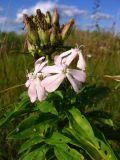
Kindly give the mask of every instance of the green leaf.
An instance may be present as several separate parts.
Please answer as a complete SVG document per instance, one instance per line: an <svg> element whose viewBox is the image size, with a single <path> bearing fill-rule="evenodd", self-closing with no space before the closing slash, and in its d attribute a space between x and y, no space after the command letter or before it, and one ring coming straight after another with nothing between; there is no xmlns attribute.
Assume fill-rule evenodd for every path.
<svg viewBox="0 0 120 160"><path fill-rule="evenodd" d="M99 148L100 150L99 141L95 144L97 145L95 146L82 135L77 132L74 130L70 128L65 128L64 131L69 138L71 138L71 144L76 145L78 147L84 149L82 150L86 150L85 151L92 160L98 160L103 158L101 157L103 156L99 155L99 150L98 152ZM98 150L95 149L98 148Z"/></svg>
<svg viewBox="0 0 120 160"><path fill-rule="evenodd" d="M48 147L45 145L43 145L43 146L32 151L26 154L25 154L24 158L23 156L19 159L22 160L45 160L45 155L48 150Z"/></svg>
<svg viewBox="0 0 120 160"><path fill-rule="evenodd" d="M91 85L87 85L89 86L85 86L76 97L77 97L77 100L80 105L80 106L85 107L87 106L90 107L94 105L95 105L104 98L110 93L110 89L107 87L103 86Z"/></svg>
<svg viewBox="0 0 120 160"><path fill-rule="evenodd" d="M58 160L84 160L84 157L76 150L71 148L66 144L58 144L60 145L56 145L54 148L54 151L56 156Z"/></svg>
<svg viewBox="0 0 120 160"><path fill-rule="evenodd" d="M34 117L35 118L33 122L31 120L32 120L30 117L30 122L32 123L28 123L29 122L29 118L26 120L25 120L22 122L21 123L17 128L8 135L8 139L24 139L35 136L39 135L43 137L46 133L48 129L53 127L55 124L55 123L57 120L55 116L47 114L45 117L44 113L42 117L41 115L38 119L37 115L36 118ZM31 124L31 126L29 125Z"/></svg>
<svg viewBox="0 0 120 160"><path fill-rule="evenodd" d="M14 108L13 108L6 114L4 118L0 119L0 127L2 127L7 124L7 123L11 121L17 117L21 115L23 115L27 113L33 112L35 110L35 106L34 108L32 104L31 104L29 99L27 95L25 93L22 95L22 99L18 104L14 105Z"/></svg>
<svg viewBox="0 0 120 160"><path fill-rule="evenodd" d="M22 131L28 128L30 128L38 123L39 123L40 119L40 116L38 114L34 113L35 114L32 114L28 117L26 118L22 121L20 123L18 127L20 132L21 131Z"/></svg>
<svg viewBox="0 0 120 160"><path fill-rule="evenodd" d="M8 124L8 122L12 121L14 119L19 116L24 114L32 112L28 109L21 109L23 110L15 111L15 110L10 112L9 115L7 115L4 119L3 117L0 121L0 127L2 127L7 124Z"/></svg>
<svg viewBox="0 0 120 160"><path fill-rule="evenodd" d="M50 138L45 140L46 143L49 144L54 145L59 144L68 143L72 140L62 134L57 132L53 132L53 134Z"/></svg>
<svg viewBox="0 0 120 160"><path fill-rule="evenodd" d="M26 150L31 148L33 145L40 143L44 141L43 137L39 136L34 136L36 137L33 137L25 142L25 143L22 144L20 148L19 153L21 153Z"/></svg>
<svg viewBox="0 0 120 160"><path fill-rule="evenodd" d="M95 135L90 124L85 117L83 117L78 109L74 108L73 108L69 110L70 115L68 115L70 123L70 128L66 129L67 130L66 133L67 133L75 138L79 143L80 147L82 147L88 154L91 158L97 160L101 159L108 160L117 160L117 159L109 145L102 139L99 138L95 136Z"/></svg>
<svg viewBox="0 0 120 160"><path fill-rule="evenodd" d="M28 92L27 91L23 92L20 96L20 99L29 99L28 94Z"/></svg>
<svg viewBox="0 0 120 160"><path fill-rule="evenodd" d="M40 103L37 103L37 107L39 108L41 112L46 113L51 113L55 115L58 115L58 113L55 107L52 103L47 101L44 101Z"/></svg>
<svg viewBox="0 0 120 160"><path fill-rule="evenodd" d="M62 92L59 90L55 91L54 94L58 96L62 99L64 98Z"/></svg>
<svg viewBox="0 0 120 160"><path fill-rule="evenodd" d="M111 118L112 117L110 113L103 111L98 110L94 111L88 112L85 114L88 118L89 117L93 119L93 123L97 125L99 122L100 124L101 125L107 125L111 127L115 126L114 125L114 124Z"/></svg>
<svg viewBox="0 0 120 160"><path fill-rule="evenodd" d="M94 133L92 128L90 124L87 119L86 119L84 115L82 115L78 109L74 108L73 107L70 111L69 109L70 115L69 116L72 127L73 125L76 131L78 131L81 135L85 135L83 136L90 141L92 140L92 137L94 137ZM88 134L89 132L89 136Z"/></svg>
<svg viewBox="0 0 120 160"><path fill-rule="evenodd" d="M115 126L114 125L113 121L111 120L113 119L109 119L99 118L97 120L102 123L102 124L107 125L111 127Z"/></svg>

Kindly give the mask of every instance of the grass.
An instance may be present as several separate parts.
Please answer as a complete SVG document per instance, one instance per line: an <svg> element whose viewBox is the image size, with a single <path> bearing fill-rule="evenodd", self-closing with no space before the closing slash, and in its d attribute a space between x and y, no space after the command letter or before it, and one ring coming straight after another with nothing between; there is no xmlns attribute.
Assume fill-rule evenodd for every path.
<svg viewBox="0 0 120 160"><path fill-rule="evenodd" d="M21 91L25 90L25 88L24 86L18 87L12 89L11 87L14 86L24 84L26 80L26 73L27 69L32 68L33 64L33 60L31 56L17 53L7 54L4 53L4 55L1 55L0 62L1 65L0 70L1 75L0 84L0 91L4 91L0 94L1 95L0 102L0 112L1 110L5 110L7 109L6 107L17 100L18 100L19 96L21 92ZM5 88L6 89L9 88L8 90L4 92Z"/></svg>

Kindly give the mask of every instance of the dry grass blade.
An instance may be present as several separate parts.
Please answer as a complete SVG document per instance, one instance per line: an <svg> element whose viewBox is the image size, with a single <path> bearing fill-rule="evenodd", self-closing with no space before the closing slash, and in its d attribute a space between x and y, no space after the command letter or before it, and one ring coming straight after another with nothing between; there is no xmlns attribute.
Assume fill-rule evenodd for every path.
<svg viewBox="0 0 120 160"><path fill-rule="evenodd" d="M104 77L112 79L116 81L120 82L120 75L112 76L108 75L104 75Z"/></svg>

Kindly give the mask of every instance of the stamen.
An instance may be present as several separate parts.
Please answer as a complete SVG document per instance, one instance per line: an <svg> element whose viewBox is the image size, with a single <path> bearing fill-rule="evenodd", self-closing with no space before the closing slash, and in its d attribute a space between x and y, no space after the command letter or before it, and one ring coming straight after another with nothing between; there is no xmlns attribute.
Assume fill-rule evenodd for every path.
<svg viewBox="0 0 120 160"><path fill-rule="evenodd" d="M85 47L85 45L78 45L76 42L75 46L76 44L76 49L80 50L82 48L80 47Z"/></svg>

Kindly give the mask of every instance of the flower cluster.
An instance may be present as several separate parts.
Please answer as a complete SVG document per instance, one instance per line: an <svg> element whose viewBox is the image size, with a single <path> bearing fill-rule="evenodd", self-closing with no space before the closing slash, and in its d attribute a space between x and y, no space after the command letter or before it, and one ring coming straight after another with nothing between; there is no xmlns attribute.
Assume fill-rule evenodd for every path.
<svg viewBox="0 0 120 160"><path fill-rule="evenodd" d="M58 48L58 46L62 46L64 42L68 37L70 34L74 24L74 19L70 19L68 23L64 24L61 25L59 21L59 14L57 9L55 8L53 12L53 16L48 10L46 13L47 14L43 14L40 9L38 9L36 10L36 14L34 15L29 16L26 14L23 15L23 22L27 31L27 46L28 50L32 55L36 57L36 55L40 56L49 55L55 51L55 48Z"/></svg>
<svg viewBox="0 0 120 160"><path fill-rule="evenodd" d="M75 92L79 92L81 85L84 81L85 83L86 75L85 71L86 65L84 58L80 49L76 48L75 48L62 53L63 54L58 55L54 57L54 65L51 66L47 65L47 61L45 61L45 57L42 57L38 59L35 63L35 68L34 72L30 73L27 75L28 79L26 83L26 87L28 87L28 94L30 98L31 102L35 102L36 98L38 97L39 102L40 101L44 100L49 92L54 92L60 85L66 77L72 86Z"/></svg>

